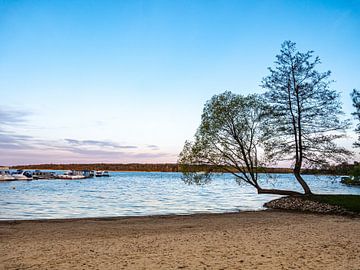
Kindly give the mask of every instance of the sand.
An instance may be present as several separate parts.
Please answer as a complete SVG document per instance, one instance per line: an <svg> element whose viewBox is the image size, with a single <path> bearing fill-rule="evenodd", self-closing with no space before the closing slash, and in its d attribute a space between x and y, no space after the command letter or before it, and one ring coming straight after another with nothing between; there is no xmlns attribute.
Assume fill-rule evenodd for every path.
<svg viewBox="0 0 360 270"><path fill-rule="evenodd" d="M347 269L360 269L360 218L275 211L262 211L231 214L124 218L66 220L0 222L0 269Z"/></svg>

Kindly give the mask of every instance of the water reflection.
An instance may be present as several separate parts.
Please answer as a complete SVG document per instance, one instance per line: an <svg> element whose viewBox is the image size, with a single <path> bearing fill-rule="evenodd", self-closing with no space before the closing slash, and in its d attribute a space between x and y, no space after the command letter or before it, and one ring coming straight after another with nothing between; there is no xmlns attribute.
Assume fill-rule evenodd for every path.
<svg viewBox="0 0 360 270"><path fill-rule="evenodd" d="M31 219L54 218L92 217L109 216L133 216L169 214L215 213L241 211L246 210L261 210L264 203L280 196L272 195L258 195L252 187L238 185L231 174L218 174L209 184L201 186L184 184L181 180L181 173L161 173L121 172L113 174L108 178L97 178L81 180L48 180L9 182L0 182L0 219ZM329 193L360 194L360 188L346 186L339 183L340 179L326 176L307 176L305 178L315 193ZM300 187L290 174L277 175L270 181L266 175L261 175L261 182L267 187L272 188L275 180L277 188L288 188L301 191Z"/></svg>

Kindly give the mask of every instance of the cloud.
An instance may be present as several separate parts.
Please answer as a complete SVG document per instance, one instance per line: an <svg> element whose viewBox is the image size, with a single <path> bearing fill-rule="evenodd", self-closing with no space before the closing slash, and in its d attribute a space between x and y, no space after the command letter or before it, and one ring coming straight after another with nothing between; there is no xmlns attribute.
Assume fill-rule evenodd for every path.
<svg viewBox="0 0 360 270"><path fill-rule="evenodd" d="M84 149L76 147L64 147L60 149L57 150L63 150L77 154L78 154L85 157L108 158L125 159L142 159L156 158L168 156L170 155L166 153L157 153L129 152L113 151L98 149Z"/></svg>
<svg viewBox="0 0 360 270"><path fill-rule="evenodd" d="M151 163L154 162L168 162L174 158L172 154L155 152L149 153L150 150L159 150L159 146L150 144L143 147L143 152L138 146L132 145L125 145L107 140L81 140L68 138L56 140L41 139L30 135L23 135L24 131L20 132L18 128L13 128L14 126L23 127L27 125L26 116L31 114L25 111L5 110L0 108L0 164L4 165L27 164L52 163L79 163L110 162L114 163L143 162Z"/></svg>
<svg viewBox="0 0 360 270"><path fill-rule="evenodd" d="M8 143L6 143L0 142L0 148L1 150L8 149L12 150L19 149L24 149L24 146L16 144Z"/></svg>
<svg viewBox="0 0 360 270"><path fill-rule="evenodd" d="M30 140L33 138L30 136L22 135L18 135L10 133L6 133L5 131L0 131L0 142L3 143L22 143L25 141Z"/></svg>
<svg viewBox="0 0 360 270"><path fill-rule="evenodd" d="M155 145L147 145L148 148L152 150L159 150L160 149L159 146Z"/></svg>
<svg viewBox="0 0 360 270"><path fill-rule="evenodd" d="M109 141L90 140L83 140L69 139L65 139L66 142L72 145L85 146L94 146L109 147L123 149L134 149L138 148L137 146L127 145L121 145L117 143Z"/></svg>
<svg viewBox="0 0 360 270"><path fill-rule="evenodd" d="M7 136L5 141L1 141L5 136L0 136L0 165L32 164L57 163L96 163L100 162L117 163L147 162L145 163L167 162L176 161L176 159L171 155L167 153L151 153L139 151L138 148L135 153L130 149L124 149L122 152L115 148L103 147L96 146L91 148L83 145L72 145L63 141L37 140L29 136L26 136L24 141L22 136L13 135L15 136Z"/></svg>
<svg viewBox="0 0 360 270"><path fill-rule="evenodd" d="M129 156L129 157L136 158L145 159L143 158L147 159L151 158L150 159L166 157L174 156L168 153L134 153Z"/></svg>
<svg viewBox="0 0 360 270"><path fill-rule="evenodd" d="M31 143L33 138L31 136L21 135L17 135L10 132L7 132L3 130L0 130L0 149L5 149L3 148L10 149L28 149L32 148Z"/></svg>
<svg viewBox="0 0 360 270"><path fill-rule="evenodd" d="M79 151L82 153L76 153L68 151L62 151L55 149L51 151L45 151L42 149L20 150L13 150L1 149L0 161L0 165L7 166L15 165L38 164L60 163L64 164L75 163L161 163L176 162L176 155L172 155L165 153L154 154L146 153L134 153L116 152L108 153L108 152L92 150L88 151Z"/></svg>
<svg viewBox="0 0 360 270"><path fill-rule="evenodd" d="M25 111L9 110L0 109L0 126L3 125L10 125L15 124L22 123L26 121L26 116L30 115L30 113Z"/></svg>

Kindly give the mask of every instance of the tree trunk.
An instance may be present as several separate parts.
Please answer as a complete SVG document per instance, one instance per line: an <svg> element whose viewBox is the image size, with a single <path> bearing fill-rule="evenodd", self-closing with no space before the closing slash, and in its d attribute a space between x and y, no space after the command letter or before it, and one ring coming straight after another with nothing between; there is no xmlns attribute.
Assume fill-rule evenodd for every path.
<svg viewBox="0 0 360 270"><path fill-rule="evenodd" d="M311 195L312 193L309 186L307 184L303 179L300 173L300 169L295 167L294 172L294 174L297 180L300 184L302 187L304 191L305 195Z"/></svg>
<svg viewBox="0 0 360 270"><path fill-rule="evenodd" d="M259 194L268 194L285 195L293 196L296 195L305 195L299 192L287 190L273 189L267 189L257 188L258 195Z"/></svg>

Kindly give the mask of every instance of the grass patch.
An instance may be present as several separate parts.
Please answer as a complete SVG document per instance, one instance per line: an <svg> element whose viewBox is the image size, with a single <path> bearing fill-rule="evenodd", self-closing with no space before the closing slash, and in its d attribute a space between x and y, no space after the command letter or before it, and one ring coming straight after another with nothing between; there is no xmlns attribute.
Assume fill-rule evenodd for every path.
<svg viewBox="0 0 360 270"><path fill-rule="evenodd" d="M360 195L313 195L309 196L306 196L306 199L323 203L326 203L332 205L336 205L345 208L345 209L353 212L360 213Z"/></svg>
<svg viewBox="0 0 360 270"><path fill-rule="evenodd" d="M354 178L350 177L342 177L341 182L342 183L347 185L356 186L360 186L360 179L358 177Z"/></svg>

